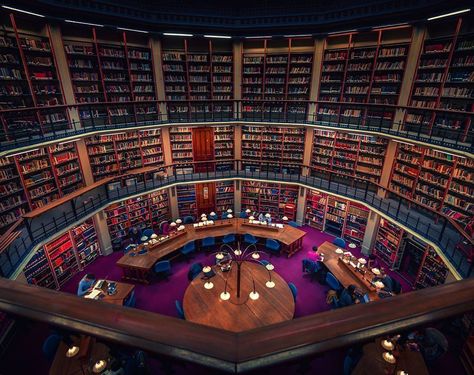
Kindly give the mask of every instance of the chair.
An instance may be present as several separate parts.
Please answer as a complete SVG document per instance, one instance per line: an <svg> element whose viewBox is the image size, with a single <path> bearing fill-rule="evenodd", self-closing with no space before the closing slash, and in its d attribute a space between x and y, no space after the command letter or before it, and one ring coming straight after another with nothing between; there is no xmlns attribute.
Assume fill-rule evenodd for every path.
<svg viewBox="0 0 474 375"><path fill-rule="evenodd" d="M154 233L153 229L148 228L146 229L142 232L142 235L147 237L150 238L153 233L154 235Z"/></svg>
<svg viewBox="0 0 474 375"><path fill-rule="evenodd" d="M221 219L223 220L227 218L228 213L225 211L221 213Z"/></svg>
<svg viewBox="0 0 474 375"><path fill-rule="evenodd" d="M191 281L195 279L202 271L203 267L202 263L193 263L189 269L187 276L189 281Z"/></svg>
<svg viewBox="0 0 474 375"><path fill-rule="evenodd" d="M235 243L236 239L235 235L233 234L228 234L223 237L222 242L224 244L228 244Z"/></svg>
<svg viewBox="0 0 474 375"><path fill-rule="evenodd" d="M129 307L135 307L136 303L136 298L135 291L132 291L132 292L128 298L124 301L124 306Z"/></svg>
<svg viewBox="0 0 474 375"><path fill-rule="evenodd" d="M219 219L217 218L219 218L217 214L213 214L215 215L209 215L209 220L215 221Z"/></svg>
<svg viewBox="0 0 474 375"><path fill-rule="evenodd" d="M247 217L247 213L245 211L241 211L239 214L239 218L246 219Z"/></svg>
<svg viewBox="0 0 474 375"><path fill-rule="evenodd" d="M312 281L315 277L321 269L321 265L317 262L313 261L309 259L303 259L302 262L302 272L310 275Z"/></svg>
<svg viewBox="0 0 474 375"><path fill-rule="evenodd" d="M191 216L185 216L183 219L183 223L186 224L192 224L194 222L194 218Z"/></svg>
<svg viewBox="0 0 474 375"><path fill-rule="evenodd" d="M326 284L328 284L330 288L334 290L339 291L342 289L342 285L340 283L336 278L331 272L328 272L326 275L326 280L325 278Z"/></svg>
<svg viewBox="0 0 474 375"><path fill-rule="evenodd" d="M195 252L195 242L193 241L186 243L180 251L182 255L186 256L184 257L189 257L191 253Z"/></svg>
<svg viewBox="0 0 474 375"><path fill-rule="evenodd" d="M214 248L216 244L215 237L207 237L203 239L202 240L201 246L207 251L208 250L212 250L212 248Z"/></svg>
<svg viewBox="0 0 474 375"><path fill-rule="evenodd" d="M346 243L344 239L337 237L338 238L334 239L333 244L339 247L340 248L345 249L346 247Z"/></svg>
<svg viewBox="0 0 474 375"><path fill-rule="evenodd" d="M258 241L252 234L248 234L248 233L244 235L244 243L250 245L256 245Z"/></svg>
<svg viewBox="0 0 474 375"><path fill-rule="evenodd" d="M297 222L293 221L289 221L288 224L289 225L292 227L296 228L300 226L299 225Z"/></svg>
<svg viewBox="0 0 474 375"><path fill-rule="evenodd" d="M54 334L50 334L45 340L42 347L42 350L45 357L49 362L52 362L55 356L57 350L59 346L61 339L60 335Z"/></svg>
<svg viewBox="0 0 474 375"><path fill-rule="evenodd" d="M272 254L280 255L280 249L281 247L279 242L273 239L266 239L266 249Z"/></svg>
<svg viewBox="0 0 474 375"><path fill-rule="evenodd" d="M291 291L295 302L296 302L297 292L297 288L293 283L289 282L288 285Z"/></svg>
<svg viewBox="0 0 474 375"><path fill-rule="evenodd" d="M171 264L169 260L166 260L158 262L154 265L154 272L157 276L162 275L167 278L171 273Z"/></svg>
<svg viewBox="0 0 474 375"><path fill-rule="evenodd" d="M177 300L175 300L175 304L178 317L181 319L185 319L185 316L184 311L182 307L181 302Z"/></svg>
<svg viewBox="0 0 474 375"><path fill-rule="evenodd" d="M269 264L271 263L267 260L261 260L260 262L264 267L265 265L265 267Z"/></svg>

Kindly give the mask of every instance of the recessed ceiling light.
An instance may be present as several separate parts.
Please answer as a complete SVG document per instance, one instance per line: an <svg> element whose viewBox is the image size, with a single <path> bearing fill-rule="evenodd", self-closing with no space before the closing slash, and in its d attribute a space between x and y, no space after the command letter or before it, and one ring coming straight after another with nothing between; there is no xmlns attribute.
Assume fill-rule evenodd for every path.
<svg viewBox="0 0 474 375"><path fill-rule="evenodd" d="M233 38L231 36L215 35L204 35L204 37L209 38L225 39L229 39Z"/></svg>
<svg viewBox="0 0 474 375"><path fill-rule="evenodd" d="M178 33L174 33L164 32L163 35L167 36L171 36L188 37L192 37L193 35L194 34Z"/></svg>
<svg viewBox="0 0 474 375"><path fill-rule="evenodd" d="M92 23L78 21L70 20L66 19L65 22L69 23L78 24L87 25L91 26L104 27L104 25Z"/></svg>
<svg viewBox="0 0 474 375"><path fill-rule="evenodd" d="M2 4L2 8L19 12L35 16L44 18L45 16L40 14L24 10L7 6L3 5Z"/></svg>
<svg viewBox="0 0 474 375"><path fill-rule="evenodd" d="M127 31L141 33L150 33L147 31L134 29L126 28L118 27L116 28L120 30Z"/></svg>
<svg viewBox="0 0 474 375"><path fill-rule="evenodd" d="M429 21L441 18L448 17L450 16L459 14L468 12L472 9L464 9L462 10L461 10L449 13L436 16L428 18L427 20Z"/></svg>

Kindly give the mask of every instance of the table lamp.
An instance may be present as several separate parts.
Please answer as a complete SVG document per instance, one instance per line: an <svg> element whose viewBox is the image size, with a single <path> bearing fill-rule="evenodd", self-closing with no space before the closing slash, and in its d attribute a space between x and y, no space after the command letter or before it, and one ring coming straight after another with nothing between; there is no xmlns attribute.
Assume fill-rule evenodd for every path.
<svg viewBox="0 0 474 375"><path fill-rule="evenodd" d="M364 258L360 258L358 259L357 268L363 268L364 266L367 262L368 261Z"/></svg>
<svg viewBox="0 0 474 375"><path fill-rule="evenodd" d="M255 286L255 282L253 279L253 289L250 293L249 295L250 299L255 300L257 300L259 297L259 293L256 291Z"/></svg>
<svg viewBox="0 0 474 375"><path fill-rule="evenodd" d="M217 253L215 257L216 257L217 260L221 260L224 259L224 254L222 252L218 252L220 253Z"/></svg>
<svg viewBox="0 0 474 375"><path fill-rule="evenodd" d="M174 231L176 229L177 223L175 222L171 222L170 225L171 230Z"/></svg>
<svg viewBox="0 0 474 375"><path fill-rule="evenodd" d="M154 240L158 237L157 234L154 233L149 237Z"/></svg>
<svg viewBox="0 0 474 375"><path fill-rule="evenodd" d="M225 286L224 291L220 294L220 298L225 301L230 299L230 294L227 290L227 278L225 281Z"/></svg>
<svg viewBox="0 0 474 375"><path fill-rule="evenodd" d="M247 215L251 213L251 210L250 209L246 209L245 211Z"/></svg>
<svg viewBox="0 0 474 375"><path fill-rule="evenodd" d="M69 358L71 358L75 356L79 353L80 348L78 346L72 345L74 346L69 347L66 353L66 357Z"/></svg>
<svg viewBox="0 0 474 375"><path fill-rule="evenodd" d="M205 217L208 215L204 213L203 214L202 212L201 217Z"/></svg>
<svg viewBox="0 0 474 375"><path fill-rule="evenodd" d="M265 216L267 219L270 218L271 218L271 214L270 213L266 213Z"/></svg>
<svg viewBox="0 0 474 375"><path fill-rule="evenodd" d="M270 271L274 270L274 265L270 263L269 263L265 265L266 269Z"/></svg>
<svg viewBox="0 0 474 375"><path fill-rule="evenodd" d="M254 252L253 254L252 252L252 258L256 260L257 260L261 257L260 256L258 252Z"/></svg>
<svg viewBox="0 0 474 375"><path fill-rule="evenodd" d="M282 219L283 222L285 223L289 220L287 216L283 216Z"/></svg>
<svg viewBox="0 0 474 375"><path fill-rule="evenodd" d="M374 284L376 288L380 289L384 288L384 284L380 281L375 281Z"/></svg>
<svg viewBox="0 0 474 375"><path fill-rule="evenodd" d="M180 225L177 229L177 231L182 231L186 228L185 227L184 225Z"/></svg>
<svg viewBox="0 0 474 375"><path fill-rule="evenodd" d="M389 351L393 350L395 346L391 340L384 339L386 340L382 340L381 345L383 348Z"/></svg>
<svg viewBox="0 0 474 375"><path fill-rule="evenodd" d="M176 222L177 226L178 225L182 224L182 220L178 218L175 222Z"/></svg>
<svg viewBox="0 0 474 375"><path fill-rule="evenodd" d="M215 212L211 212L209 216L212 218L210 219L215 219L216 217L216 213Z"/></svg>
<svg viewBox="0 0 474 375"><path fill-rule="evenodd" d="M383 359L387 362L391 364L395 364L396 363L396 359L394 355L390 352L384 352L382 355Z"/></svg>
<svg viewBox="0 0 474 375"><path fill-rule="evenodd" d="M203 266L202 272L203 272L205 277L209 278L212 274L212 268L209 266L205 266L204 268ZM209 290L213 288L214 286L214 284L210 281L208 279L204 285L205 289Z"/></svg>
<svg viewBox="0 0 474 375"><path fill-rule="evenodd" d="M240 249L236 249L235 251L234 249L234 253L236 256L240 256L242 253L242 251Z"/></svg>
<svg viewBox="0 0 474 375"><path fill-rule="evenodd" d="M249 221L254 221L255 219L255 217L254 216L250 216L249 219Z"/></svg>
<svg viewBox="0 0 474 375"><path fill-rule="evenodd" d="M349 246L349 248L354 249L356 248L356 244L355 243L351 243L347 246Z"/></svg>
<svg viewBox="0 0 474 375"><path fill-rule="evenodd" d="M107 365L107 361L103 359L102 359L100 360L99 360L94 364L92 368L92 372L97 374L100 373L105 370Z"/></svg>
<svg viewBox="0 0 474 375"><path fill-rule="evenodd" d="M201 221L205 222L206 220L207 222L207 216L201 216Z"/></svg>
<svg viewBox="0 0 474 375"><path fill-rule="evenodd" d="M227 212L227 213L231 214L233 212L232 209L228 209Z"/></svg>
<svg viewBox="0 0 474 375"><path fill-rule="evenodd" d="M233 218L233 215L229 213L227 216L227 217L229 220Z"/></svg>

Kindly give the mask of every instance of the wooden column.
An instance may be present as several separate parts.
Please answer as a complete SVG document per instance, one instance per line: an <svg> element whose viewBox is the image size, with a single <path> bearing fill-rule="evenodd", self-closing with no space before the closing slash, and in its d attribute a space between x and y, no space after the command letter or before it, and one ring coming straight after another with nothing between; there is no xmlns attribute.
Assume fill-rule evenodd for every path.
<svg viewBox="0 0 474 375"><path fill-rule="evenodd" d="M108 228L106 219L106 215L105 211L102 211L97 214L93 216L93 219L100 247L103 255L109 255L113 252L110 234Z"/></svg>
<svg viewBox="0 0 474 375"><path fill-rule="evenodd" d="M242 125L239 124L234 126L234 156L236 160L241 160L242 158Z"/></svg>
<svg viewBox="0 0 474 375"><path fill-rule="evenodd" d="M306 199L307 189L303 187L299 187L299 189L297 203L296 222L301 225L305 224L304 223L305 214L306 208Z"/></svg>
<svg viewBox="0 0 474 375"><path fill-rule="evenodd" d="M397 151L397 147L398 143L392 140L390 140L387 147L385 156L383 166L380 182L380 186L386 189L389 187L390 182L390 178L393 165L396 159ZM384 198L386 194L383 189L378 189L377 193L380 197Z"/></svg>
<svg viewBox="0 0 474 375"><path fill-rule="evenodd" d="M374 244L377 231L378 224L380 219L379 215L372 211L370 211L363 240L361 247L361 250L364 255L370 255L373 244Z"/></svg>
<svg viewBox="0 0 474 375"><path fill-rule="evenodd" d="M241 180L235 180L234 183L234 212L236 216L242 211L241 196Z"/></svg>
<svg viewBox="0 0 474 375"><path fill-rule="evenodd" d="M169 131L170 127L162 127L161 130L162 141L163 151L164 164L169 165L173 164L170 135ZM167 171L168 175L172 174L173 172L171 166Z"/></svg>
<svg viewBox="0 0 474 375"><path fill-rule="evenodd" d="M235 42L233 45L233 72L234 84L233 82L234 98L236 100L240 100L242 97L242 60L243 46L243 42ZM238 103L234 103L234 118L241 118L242 112L242 106L240 102Z"/></svg>
<svg viewBox="0 0 474 375"><path fill-rule="evenodd" d="M314 129L310 127L306 127L305 138L304 150L303 159L303 165L308 166L312 165L311 164L312 154L312 150L314 134ZM302 172L303 177L304 176L309 176L310 172L308 168L304 168Z"/></svg>
<svg viewBox="0 0 474 375"><path fill-rule="evenodd" d="M153 67L153 72L155 79L155 90L157 97L157 101L165 101L166 99L162 65L162 54L161 41L152 37L150 40L150 46L152 55ZM167 108L165 104L161 103L159 107L159 110L163 120L167 120Z"/></svg>
<svg viewBox="0 0 474 375"><path fill-rule="evenodd" d="M171 220L173 221L179 218L179 214L177 196L177 190L175 186L170 188L169 189L169 202L170 208Z"/></svg>
<svg viewBox="0 0 474 375"><path fill-rule="evenodd" d="M314 40L314 51L312 69L312 75L310 91L310 101L314 102L318 100L319 94L320 83L321 73L321 69L323 58L325 39L323 38L319 38ZM314 104L310 104L308 111L308 120L312 120L316 114L317 106Z"/></svg>
<svg viewBox="0 0 474 375"><path fill-rule="evenodd" d="M418 59L422 51L426 28L422 26L414 26L413 31L412 40L410 45L408 54L398 101L398 105L405 106L409 104L408 102L413 83L416 78L415 75L418 63ZM402 123L405 115L405 110L398 109L395 114L392 128L396 129L400 128L400 123Z"/></svg>

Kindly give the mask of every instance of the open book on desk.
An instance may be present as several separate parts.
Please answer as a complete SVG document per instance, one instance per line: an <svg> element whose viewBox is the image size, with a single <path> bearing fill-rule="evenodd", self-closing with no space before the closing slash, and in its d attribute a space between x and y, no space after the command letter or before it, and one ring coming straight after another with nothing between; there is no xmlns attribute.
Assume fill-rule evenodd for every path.
<svg viewBox="0 0 474 375"><path fill-rule="evenodd" d="M90 293L84 296L84 298L91 299L98 299L100 295L103 292L99 289L93 289Z"/></svg>

